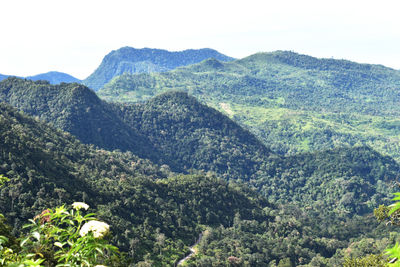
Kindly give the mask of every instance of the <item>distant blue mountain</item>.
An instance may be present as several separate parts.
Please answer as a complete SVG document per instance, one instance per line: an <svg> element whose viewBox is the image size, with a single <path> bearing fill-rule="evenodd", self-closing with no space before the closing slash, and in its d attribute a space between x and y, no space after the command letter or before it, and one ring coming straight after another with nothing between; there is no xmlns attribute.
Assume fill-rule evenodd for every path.
<svg viewBox="0 0 400 267"><path fill-rule="evenodd" d="M10 76L8 75L6 75L0 74L0 81L1 81L7 78L8 77Z"/></svg>
<svg viewBox="0 0 400 267"><path fill-rule="evenodd" d="M32 76L23 77L19 77L14 75L8 75L0 74L0 82L8 77L14 77L31 80L35 81L40 80L45 80L49 81L50 84L58 84L62 82L68 83L72 83L75 82L79 83L82 81L68 74L60 72L55 71L51 71L49 72Z"/></svg>
<svg viewBox="0 0 400 267"><path fill-rule="evenodd" d="M130 47L124 47L113 51L106 55L98 68L88 77L82 83L95 90L99 90L114 77L127 73L131 74L142 73L162 72L174 69L178 67L194 64L210 58L214 58L220 61L231 61L235 59L224 55L213 49L192 49L176 52L159 49L151 49L149 48L137 49Z"/></svg>
<svg viewBox="0 0 400 267"><path fill-rule="evenodd" d="M46 80L50 82L50 84L58 84L62 82L69 83L78 82L79 84L80 80L68 74L60 72L54 71L50 71L52 72L49 72L32 76L24 77L27 79L35 81L40 80Z"/></svg>

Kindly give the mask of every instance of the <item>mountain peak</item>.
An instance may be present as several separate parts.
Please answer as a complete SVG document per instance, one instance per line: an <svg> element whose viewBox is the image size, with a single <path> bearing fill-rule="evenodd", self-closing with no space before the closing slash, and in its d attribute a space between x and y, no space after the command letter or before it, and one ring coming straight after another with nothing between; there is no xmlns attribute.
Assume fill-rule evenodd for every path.
<svg viewBox="0 0 400 267"><path fill-rule="evenodd" d="M17 77L19 78L23 78L34 81L45 80L49 82L51 84L59 84L63 82L66 83L72 83L77 82L79 84L80 80L66 73L55 71L50 71L50 72L24 77ZM8 77L15 77L17 76L8 75L4 75L0 74L0 82Z"/></svg>
<svg viewBox="0 0 400 267"><path fill-rule="evenodd" d="M223 68L224 65L218 60L214 58L211 58L206 60L205 59L204 64L215 69Z"/></svg>
<svg viewBox="0 0 400 267"><path fill-rule="evenodd" d="M145 48L139 49L125 46L117 50L114 50L107 54L100 65L83 83L96 91L102 87L114 77L126 73L134 74L141 73L162 72L174 69L178 67L185 66L197 63L209 58L214 58L221 61L230 61L234 59L224 55L215 50L209 48L199 49L192 49L180 51L170 51L159 49Z"/></svg>
<svg viewBox="0 0 400 267"><path fill-rule="evenodd" d="M51 71L49 72L26 77L26 79L33 80L33 81L42 80L46 80L50 82L50 84L58 84L62 82L68 83L79 82L80 82L80 80L66 73L55 71Z"/></svg>

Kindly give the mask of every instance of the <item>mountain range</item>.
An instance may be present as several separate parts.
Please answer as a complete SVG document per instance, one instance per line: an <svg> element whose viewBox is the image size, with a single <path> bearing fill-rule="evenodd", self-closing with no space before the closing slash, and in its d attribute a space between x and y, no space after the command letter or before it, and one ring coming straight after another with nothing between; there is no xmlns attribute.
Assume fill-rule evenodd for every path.
<svg viewBox="0 0 400 267"><path fill-rule="evenodd" d="M182 92L171 92L160 95L149 101L141 104L112 104L100 100L92 90L80 84L71 84L51 85L45 82L35 82L14 78L10 78L0 82L0 100L8 103L27 113L49 123L78 137L82 142L95 145L104 149L118 149L122 151L129 151L142 158L148 159L155 163L168 165L173 171L187 173L192 170L213 172L227 180L248 181L275 201L288 200L297 201L303 205L313 205L317 199L313 196L319 187L323 188L332 180L332 188L341 178L345 181L352 180L351 190L343 191L340 195L351 192L356 198L349 202L343 202L342 209L349 210L365 207L365 211L378 203L364 205L368 198L361 198L361 188L369 188L366 197L378 194L381 201L388 187L384 187L378 192L374 186L379 179L386 182L394 181L397 176L398 164L389 158L382 156L370 149L364 148L343 148L321 152L308 153L292 156L282 156L273 152L252 134L235 123L226 116ZM292 191L302 198L291 196ZM324 186L320 180L323 176L325 181ZM324 203L334 206L336 202Z"/></svg>
<svg viewBox="0 0 400 267"><path fill-rule="evenodd" d="M43 81L36 82L14 78L9 78L0 82L1 102L8 102L22 111L36 117L30 118L3 104L2 127L2 173L11 178L10 184L3 189L1 195L13 197L0 199L7 208L1 210L15 225L49 205L56 205L71 199L82 199L92 205L108 221L114 225L116 233L114 240L137 261L143 260L144 255L156 247L156 237L151 234L158 231L166 236L175 250L179 245L179 241L189 244L201 225L208 225L212 232L216 224L232 227L234 218L238 213L243 222L252 220L267 241L263 246L269 247L290 235L285 229L292 212L300 212L304 214L294 222L302 233L308 226L313 230L302 235L310 240L321 238L338 243L334 248L328 249L328 243L321 243L317 248L300 240L291 239L287 246L300 246L307 250L307 261L312 261L314 253L323 253L325 257L337 260L336 250L347 247L349 238L361 238L367 235L379 237L378 224L369 222L367 227L353 229L361 221L370 221L369 212L377 205L386 201L391 185L397 180L400 167L395 161L365 147L359 147L333 150L282 157L268 149L251 134L224 115L182 92L169 92L156 97L148 102L140 104L110 104L102 101L88 88L79 84L67 84L53 85ZM41 122L43 120L62 129L76 129L75 135L84 138L100 126L78 118L86 118L92 122L101 121L116 135L110 138L100 137L109 131L98 130L98 135L103 141L97 144L99 150L83 145L72 136ZM117 145L118 150L111 152L100 149L109 141L114 145L122 128L146 139L129 148L125 142ZM238 181L240 185L231 185L239 192L246 192L246 185L255 188L261 195L253 191L239 203L235 192L226 191L226 181ZM176 255L172 258L153 255L153 261L171 264L186 251L182 248L169 255ZM280 216L282 223L275 223L270 214L279 214L275 207L267 202L266 197L274 203L279 203L284 211ZM173 192L180 195L181 208L190 213L178 214L177 206L168 206L173 198L175 203L178 198ZM261 261L283 260L281 252L276 251ZM156 154L159 166L138 156ZM245 237L256 240L254 233L247 226L242 228ZM173 172L200 173L200 176L178 176ZM129 249L131 240L141 240L133 251ZM293 257L293 262L299 263L300 253L283 255ZM237 203L236 208L219 206L214 203L228 204ZM260 199L258 204L244 204L254 198ZM350 227L336 227L344 219ZM293 203L298 207L299 211L284 206ZM253 262L251 254L245 254L248 262ZM133 230L122 235L128 225ZM201 198L192 201L188 194ZM171 220L179 225L166 226ZM147 226L146 217L154 223ZM224 180L216 180L215 175L220 176ZM209 199L220 195L223 199ZM202 206L188 206L187 202ZM277 237L273 231L282 231ZM135 196L136 201L125 196ZM164 214L160 218L153 214ZM194 222L187 218L198 218ZM270 225L265 228L266 219ZM264 213L265 208L271 213Z"/></svg>
<svg viewBox="0 0 400 267"><path fill-rule="evenodd" d="M209 59L197 64L162 73L140 74L134 75L124 74L115 78L98 91L98 95L107 101L130 102L144 101L160 93L172 90L180 90L185 91L222 112L254 133L276 153L287 155L304 151L314 151L358 144L371 146L380 152L400 160L400 149L398 136L400 107L397 103L400 99L400 72L380 65L360 64L344 60L320 59L285 51L279 51L271 53L261 53L230 62L222 62L215 59Z"/></svg>
<svg viewBox="0 0 400 267"><path fill-rule="evenodd" d="M119 49L112 51L107 55L105 56L100 65L92 74L83 81L84 84L96 91L101 88L114 77L126 73L132 74L139 73L143 73L162 72L174 69L178 67L185 66L197 63L209 58L215 58L222 61L230 61L234 59L224 55L213 49L192 49L176 52L171 52L166 50L145 48L141 49L138 49L130 47L123 47Z"/></svg>
<svg viewBox="0 0 400 267"><path fill-rule="evenodd" d="M126 72L114 78L96 93L111 103L101 100L92 89L78 83L64 83L53 85L45 81L34 81L12 77L0 82L0 158L0 173L10 178L10 182L0 189L0 211L9 219L15 233L24 220L31 218L45 208L80 199L90 204L100 216L111 224L113 231L113 243L119 245L130 262L160 266L174 265L188 251L187 247L201 231L204 237L199 243L197 256L189 261L198 266L237 264L252 266L278 265L297 266L341 266L344 256L356 257L370 253L378 254L395 239L384 239L385 231L396 231L371 218L371 211L382 203L388 203L400 172L396 146L390 146L397 136L399 72L382 66L359 64L343 60L319 59L290 52L279 51L272 53L261 53L243 59L226 62L213 58L208 58L197 64L177 68L171 71L131 74Z"/></svg>

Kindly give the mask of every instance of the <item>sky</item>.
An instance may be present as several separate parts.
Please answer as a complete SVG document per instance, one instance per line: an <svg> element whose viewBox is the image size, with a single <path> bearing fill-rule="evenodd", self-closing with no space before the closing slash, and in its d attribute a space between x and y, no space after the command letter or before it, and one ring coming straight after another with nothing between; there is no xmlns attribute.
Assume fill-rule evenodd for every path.
<svg viewBox="0 0 400 267"><path fill-rule="evenodd" d="M123 46L156 48L177 51L188 49L213 48L224 54L237 58L242 58L258 52L271 52L277 50L288 50L317 57L343 59L364 63L380 64L400 70L400 1L394 0L369 1L315 0L200 0L108 0L0 0L0 74L26 76L53 71L62 71L83 80L97 68L106 54Z"/></svg>

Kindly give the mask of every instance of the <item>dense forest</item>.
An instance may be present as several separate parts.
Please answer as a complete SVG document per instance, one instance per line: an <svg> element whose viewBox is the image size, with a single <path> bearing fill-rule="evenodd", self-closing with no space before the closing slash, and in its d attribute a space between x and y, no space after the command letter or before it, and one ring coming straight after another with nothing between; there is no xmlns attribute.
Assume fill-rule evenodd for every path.
<svg viewBox="0 0 400 267"><path fill-rule="evenodd" d="M185 176L174 174L165 166L159 167L130 153L110 152L82 144L69 134L55 129L35 119L22 114L12 108L1 104L2 160L1 172L10 177L10 182L0 191L2 212L14 227L13 234L18 235L17 228L45 208L67 203L72 199L85 201L96 210L102 219L110 223L113 236L111 241L120 247L128 261L138 262L142 261L161 266L174 263L185 254L188 245L192 243L200 232L205 232L198 250L202 252L191 260L207 266L211 261L222 265L230 262L233 254L241 263L264 267L267 262L291 262L296 265L311 262L342 262L345 248L350 245L351 238L358 238L356 244L352 241L353 254L378 253L382 247L391 243L394 239L385 239L385 230L370 216L356 216L352 219L330 217L337 225L321 224L325 215L316 210L303 209L296 205L281 205L271 204L259 194L238 183L228 183L211 175L202 174ZM375 248L367 251L362 245L357 247L358 242L373 244ZM370 237L381 238L377 246Z"/></svg>
<svg viewBox="0 0 400 267"><path fill-rule="evenodd" d="M97 92L100 97L107 100L122 102L135 102L147 100L160 93L172 90L180 90L185 91L222 112L251 131L272 150L282 155L292 155L298 152L324 150L346 146L367 145L400 161L400 149L398 135L400 122L398 118L399 111L399 102L400 71L377 65L360 64L344 60L320 59L285 51L279 51L271 53L259 53L246 58L230 62L224 62L214 59L208 59L198 64L180 68L169 72L131 75L126 73L116 77Z"/></svg>
<svg viewBox="0 0 400 267"><path fill-rule="evenodd" d="M112 152L97 150L91 146L84 145L68 133L57 130L39 121L24 115L12 108L1 103L1 161L0 172L11 179L1 191L0 196L0 210L14 227L13 234L25 222L46 208L68 203L72 200L82 200L95 208L98 214L112 226L113 237L112 241L122 249L133 262L141 261L145 255L150 254L146 259L159 265L172 264L186 252L186 245L190 244L202 230L203 225L214 226L224 225L228 226L232 224L236 213L244 218L262 221L272 219L263 212L263 208L273 206L255 192L240 185L230 184L213 176L197 175L182 176L172 173L166 167L154 165L150 162L139 158L130 153ZM152 253L157 244L157 235L165 236L160 255Z"/></svg>
<svg viewBox="0 0 400 267"><path fill-rule="evenodd" d="M395 191L400 167L396 161L365 146L347 147L289 155L280 155L258 140L255 136L221 113L183 92L164 93L144 103L108 103L101 100L88 88L77 83L54 85L41 81L36 82L9 77L0 83L0 99L29 115L25 115L5 104L1 104L1 173L11 179L0 192L1 211L13 229L12 233L18 237L20 225L45 209L76 201L85 201L111 226L112 236L110 241L121 249L127 262L142 263L146 262L158 266L173 265L188 252L188 247L203 233L196 256L188 264L206 266L213 262L217 265L236 264L256 266L293 265L327 266L340 265L346 257L359 257L368 254L378 254L395 241L396 229L378 223L372 216L373 209L384 203L389 203L390 193Z"/></svg>
<svg viewBox="0 0 400 267"><path fill-rule="evenodd" d="M150 143L146 137L138 134L136 130L128 126L122 121L118 117L112 109L109 104L99 99L94 92L82 85L75 83L70 84L64 83L57 85L51 85L45 81L40 81L34 82L30 80L25 80L17 78L9 78L1 82L0 87L0 100L7 102L25 112L72 134L77 137L84 143L93 144L108 150L120 149L124 151L132 150L139 156L157 161L158 154L155 148L149 145Z"/></svg>

